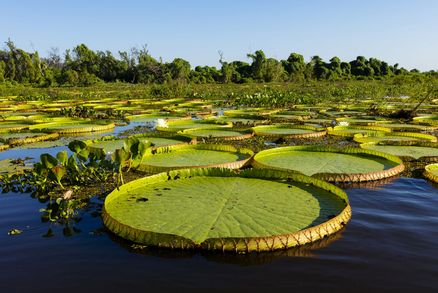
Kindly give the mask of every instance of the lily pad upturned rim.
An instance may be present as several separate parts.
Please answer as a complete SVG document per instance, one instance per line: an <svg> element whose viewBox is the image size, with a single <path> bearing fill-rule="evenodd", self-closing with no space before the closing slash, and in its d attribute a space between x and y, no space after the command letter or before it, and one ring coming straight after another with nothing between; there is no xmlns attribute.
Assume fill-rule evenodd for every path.
<svg viewBox="0 0 438 293"><path fill-rule="evenodd" d="M29 129L29 125L18 125L18 124L14 126L12 123L11 126L7 127L4 127L0 128L0 133L11 132L20 131L24 130Z"/></svg>
<svg viewBox="0 0 438 293"><path fill-rule="evenodd" d="M167 122L168 126L169 127L156 126L156 130L164 132L178 132L186 129L190 129L190 127L186 128L182 128L172 127L172 125L185 124L190 122L194 125L199 124L199 125L206 124L212 124L207 127L207 128L211 129L218 128L231 128L234 124L231 122L220 121L219 119L215 119L195 120L190 120L182 119L184 120L178 119L180 120L175 120ZM191 127L194 128L198 128L196 127Z"/></svg>
<svg viewBox="0 0 438 293"><path fill-rule="evenodd" d="M117 137L113 135L104 136L96 139L88 140L83 141L94 151L101 150L108 151L104 147L100 146L95 146L94 144L105 142L111 142L118 141L123 142L127 138L135 138L148 140L146 139L150 138L159 138L172 139L180 141L180 143L163 145L159 146L150 146L150 148L155 149L159 147L164 147L174 145L180 145L197 144L197 140L186 136L178 135L173 133L169 133L169 135L163 135L160 133L150 132L152 133L137 134L131 135L127 137L121 138L123 137Z"/></svg>
<svg viewBox="0 0 438 293"><path fill-rule="evenodd" d="M360 148L362 148L368 150L372 150L373 145L374 146L394 146L407 147L412 146L417 147L421 147L438 148L438 143L436 142L418 141L397 141L399 142L392 141L381 141L379 142L372 142L364 143L360 144ZM422 156L417 158L410 156L406 156L400 155L398 156L401 160L406 161L414 161L418 160L421 161L434 162L438 162L438 156Z"/></svg>
<svg viewBox="0 0 438 293"><path fill-rule="evenodd" d="M311 176L317 178L331 182L363 182L383 179L397 175L404 171L405 167L402 160L399 157L382 152L352 147L339 148L331 146L307 145L302 145L300 146L296 146L282 147L264 150L258 153L253 157L252 164L254 168L272 169L276 170L291 171L289 169L267 165L257 161L257 157L278 152L282 152L286 150L295 151L324 152L329 152L347 154L367 155L386 159L397 164L396 166L385 170L362 173L316 173Z"/></svg>
<svg viewBox="0 0 438 293"><path fill-rule="evenodd" d="M165 248L178 249L192 249L213 250L226 252L259 252L290 248L314 242L339 231L347 224L351 217L351 207L346 193L341 189L327 182L294 172L287 172L275 170L266 170L248 169L239 171L220 168L198 168L196 169L184 169L160 173L132 181L111 192L106 198L102 214L104 224L114 233L119 236L137 243ZM111 201L118 196L138 186L185 178L190 178L194 176L203 176L224 177L237 176L245 178L251 178L277 180L291 180L296 182L309 184L328 191L344 201L345 207L338 215L320 224L288 234L259 237L237 237L209 238L198 244L192 240L181 236L170 234L139 230L119 222L108 213L106 208Z"/></svg>
<svg viewBox="0 0 438 293"><path fill-rule="evenodd" d="M413 119L413 123L424 124L425 124L433 126L438 126L438 115L433 114L431 115L415 117Z"/></svg>
<svg viewBox="0 0 438 293"><path fill-rule="evenodd" d="M350 130L356 130L363 131L367 131L371 133L380 132L391 132L391 129L389 128L377 126L362 126L357 125L353 126L342 126L328 127L327 130L328 135L340 136L345 137L354 137L355 134L354 131L347 131Z"/></svg>
<svg viewBox="0 0 438 293"><path fill-rule="evenodd" d="M273 137L292 138L313 138L325 136L328 133L325 129L307 125L281 124L274 124L270 125L264 125L256 126L252 128L256 136L262 136ZM307 133L285 134L270 133L262 130L272 129L274 128L285 128L296 129L309 130L313 132Z"/></svg>
<svg viewBox="0 0 438 293"><path fill-rule="evenodd" d="M50 133L56 132L60 134L74 134L88 132L103 132L103 131L112 129L116 126L113 122L103 121L91 121L84 120L83 122L81 121L75 122L77 121L68 122L64 123L60 122L51 122L32 125L29 129L37 131L52 132ZM84 127L60 128L62 127L72 125L78 125L78 124Z"/></svg>
<svg viewBox="0 0 438 293"><path fill-rule="evenodd" d="M52 133L39 135L36 132L34 136L33 136L22 138L12 138L8 140L8 144L11 146L16 146L28 144L45 141L50 140L55 140L59 138L60 134L56 132Z"/></svg>
<svg viewBox="0 0 438 293"><path fill-rule="evenodd" d="M363 134L361 133L355 134L353 140L360 143L364 143L371 142L366 138L370 138L374 137L376 138L388 136L395 136L410 137L413 139L411 140L405 140L400 143L404 143L408 144L418 142L418 139L430 142L437 142L437 137L427 134L415 132L376 132L374 133ZM396 141L397 144L400 141Z"/></svg>
<svg viewBox="0 0 438 293"><path fill-rule="evenodd" d="M7 144L1 144L0 147L0 151L3 151L8 149L11 147Z"/></svg>
<svg viewBox="0 0 438 293"><path fill-rule="evenodd" d="M359 117L338 117L340 118L335 118L336 121L340 122L344 121L349 123L353 126L375 126L382 127L378 124L390 123L392 121L388 120L366 119Z"/></svg>
<svg viewBox="0 0 438 293"><path fill-rule="evenodd" d="M220 136L215 136L213 135L210 137L207 138L211 138L219 139L227 141L234 141L248 139L254 136L254 132L250 130L235 130L240 133L242 134L238 135ZM200 136L196 136L198 135L192 133L201 130L209 130L216 131L214 130L229 131L233 131L233 129L225 128L225 130L222 126L222 128L192 128L183 130L179 132L178 133L178 134L195 139L201 138L205 138L207 137Z"/></svg>
<svg viewBox="0 0 438 293"><path fill-rule="evenodd" d="M233 146L229 145L215 144L195 144L191 145L178 145L159 147L155 149L151 148L148 149L142 160L149 156L181 150L193 149L196 150L207 150L229 152L239 153L244 155L247 157L245 159L236 161L217 164L213 164L188 166L159 166L147 164L141 162L137 168L138 171L150 173L156 173L169 171L174 170L182 169L203 168L221 168L238 169L244 166L251 160L254 155L253 151L249 149L243 148L238 149Z"/></svg>
<svg viewBox="0 0 438 293"><path fill-rule="evenodd" d="M438 183L438 175L436 175L431 171L435 170L433 169L438 170L438 163L433 163L435 164L429 164L425 166L425 168L424 173L423 173L425 177L433 182Z"/></svg>

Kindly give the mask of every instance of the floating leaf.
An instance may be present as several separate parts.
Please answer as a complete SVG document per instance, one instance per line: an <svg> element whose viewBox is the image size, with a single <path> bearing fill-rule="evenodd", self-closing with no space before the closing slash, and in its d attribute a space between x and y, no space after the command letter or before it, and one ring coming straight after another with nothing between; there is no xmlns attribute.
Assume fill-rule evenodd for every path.
<svg viewBox="0 0 438 293"><path fill-rule="evenodd" d="M8 235L18 235L22 233L23 231L24 230L17 229L13 228L15 229L10 229L12 230L8 231Z"/></svg>
<svg viewBox="0 0 438 293"><path fill-rule="evenodd" d="M177 248L196 248L241 251L257 251L282 249L315 241L337 231L346 224L350 216L350 209L347 196L342 190L326 182L299 174L268 170L252 170L239 173L224 169L186 169L147 177L133 181L112 192L106 199L103 218L106 226L120 236L141 244Z"/></svg>
<svg viewBox="0 0 438 293"><path fill-rule="evenodd" d="M45 153L40 156L40 159L42 164L45 168L50 169L57 165L58 163L58 159L54 157L49 154Z"/></svg>

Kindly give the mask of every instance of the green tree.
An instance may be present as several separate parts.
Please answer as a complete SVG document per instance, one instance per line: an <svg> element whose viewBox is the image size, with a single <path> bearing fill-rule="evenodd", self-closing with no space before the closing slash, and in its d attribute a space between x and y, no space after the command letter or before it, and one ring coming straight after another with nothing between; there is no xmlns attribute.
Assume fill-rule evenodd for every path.
<svg viewBox="0 0 438 293"><path fill-rule="evenodd" d="M266 61L266 57L263 51L262 50L258 50L253 54L247 54L247 57L251 59L252 60L251 67L251 74L254 80L258 80L259 81L263 80L263 66Z"/></svg>
<svg viewBox="0 0 438 293"><path fill-rule="evenodd" d="M190 73L191 67L189 62L181 58L175 58L172 62L168 64L168 67L173 80L179 80L188 81L188 78Z"/></svg>
<svg viewBox="0 0 438 293"><path fill-rule="evenodd" d="M262 70L263 80L267 82L270 82L281 81L284 79L285 75L285 71L280 61L277 60L273 58L269 58L263 63Z"/></svg>
<svg viewBox="0 0 438 293"><path fill-rule="evenodd" d="M282 63L285 70L289 78L289 80L301 80L304 78L304 74L306 66L306 64L303 56L297 53L291 53L288 58L287 60L283 60Z"/></svg>

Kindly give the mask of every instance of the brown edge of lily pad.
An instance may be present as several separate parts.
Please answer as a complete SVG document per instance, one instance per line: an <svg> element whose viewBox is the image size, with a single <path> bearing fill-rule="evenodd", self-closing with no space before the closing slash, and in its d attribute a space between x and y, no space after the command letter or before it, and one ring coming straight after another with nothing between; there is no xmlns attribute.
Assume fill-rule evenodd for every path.
<svg viewBox="0 0 438 293"><path fill-rule="evenodd" d="M436 167L438 170L438 164L428 164L430 165L426 165L423 174L426 178L435 183L438 183L438 176L432 173L429 169Z"/></svg>

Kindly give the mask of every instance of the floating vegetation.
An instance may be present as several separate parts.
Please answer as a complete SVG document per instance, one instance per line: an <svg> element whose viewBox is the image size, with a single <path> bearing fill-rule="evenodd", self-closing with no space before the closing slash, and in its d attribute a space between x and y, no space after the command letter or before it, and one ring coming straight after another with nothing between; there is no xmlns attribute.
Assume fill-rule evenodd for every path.
<svg viewBox="0 0 438 293"><path fill-rule="evenodd" d="M424 175L427 178L432 181L436 183L438 183L438 163L434 163L436 164L430 164L425 166Z"/></svg>
<svg viewBox="0 0 438 293"><path fill-rule="evenodd" d="M341 148L318 146L293 146L291 147L282 147L263 151L256 154L252 163L255 168L286 170L301 172L306 175L329 181L344 182L356 182L377 180L393 176L401 173L404 169L403 163L398 157L375 151L368 151L358 148L353 148L349 147Z"/></svg>
<svg viewBox="0 0 438 293"><path fill-rule="evenodd" d="M245 139L250 138L254 135L252 131L234 131L231 129L216 129L196 128L191 129L187 129L179 133L182 135L186 135L190 137L197 138L219 138L226 141L233 140L241 140Z"/></svg>
<svg viewBox="0 0 438 293"><path fill-rule="evenodd" d="M265 170L248 170L239 172L223 169L186 169L162 173L133 181L112 192L105 200L103 219L106 226L117 235L143 245L172 248L215 250L236 252L269 251L297 246L316 241L336 232L346 225L351 215L351 211L346 194L340 189L326 182L302 175L284 172Z"/></svg>
<svg viewBox="0 0 438 293"><path fill-rule="evenodd" d="M438 160L438 143L427 143L419 142L404 144L401 142L394 143L392 144L388 142L383 143L381 142L379 143L365 143L360 145L362 149L374 150L387 153L393 155L398 156L404 160L408 161L415 160L424 160L433 161Z"/></svg>
<svg viewBox="0 0 438 293"><path fill-rule="evenodd" d="M104 196L113 190L106 200L103 218L106 226L117 235L143 246L245 252L275 250L315 243L319 238L323 241L347 224L351 211L346 195L338 188L379 188L405 169L403 161L410 161L404 176L426 177L433 181L437 167L414 160L438 161L436 101L420 107L417 112L422 115L412 120L412 111L406 110L410 117L393 118L378 109L394 111L415 106L395 96L379 108L374 106L374 101L364 89L346 92L335 86L322 90L311 85L312 93L300 87L300 92L276 90L283 85L261 86L253 82L249 87L223 90L229 86L218 86L219 90L206 87L202 92L191 92L191 88L199 85L182 86L162 85L147 90L143 87L127 88L121 92L110 89L104 93L80 93L77 88L64 88L52 94L0 98L0 150L12 149L2 153L0 187L3 192L28 192L48 204L41 212L43 221L65 223L77 220L78 210L87 206L90 194ZM37 158L12 160L22 151ZM49 147L64 146L40 155L42 151L28 149ZM327 182L336 182L337 188Z"/></svg>
<svg viewBox="0 0 438 293"><path fill-rule="evenodd" d="M330 135L346 137L354 137L354 135L359 133L366 134L375 134L381 132L391 132L391 129L385 127L375 126L337 126L333 127L328 127L327 130L328 134Z"/></svg>
<svg viewBox="0 0 438 293"><path fill-rule="evenodd" d="M171 121L167 122L167 123L166 127L157 127L156 129L160 131L173 132L177 132L185 129L198 128L208 128L210 129L228 127L233 127L232 122L227 122L219 120L212 119L208 119L206 120L179 120Z"/></svg>
<svg viewBox="0 0 438 293"><path fill-rule="evenodd" d="M73 134L89 132L98 132L112 129L115 127L115 123L104 121L99 121L77 120L69 120L71 121L59 122L51 122L33 125L29 127L29 129L42 131L49 132L55 132L61 134Z"/></svg>
<svg viewBox="0 0 438 293"><path fill-rule="evenodd" d="M432 142L436 142L437 138L435 136L421 133L413 132L376 132L370 133L365 134L359 133L354 135L354 141L361 143L378 142L397 142L401 141L406 142L427 141Z"/></svg>
<svg viewBox="0 0 438 293"><path fill-rule="evenodd" d="M205 144L198 144L196 145L179 145L166 147L162 147L155 149L149 149L143 157L138 168L139 171L151 173L155 173L178 169L189 168L212 167L221 167L235 169L243 167L253 155L253 151L246 149L238 149L229 145Z"/></svg>
<svg viewBox="0 0 438 293"><path fill-rule="evenodd" d="M185 144L191 143L189 142L193 141L189 138L181 136L173 136L172 138L151 136L147 135L135 135L131 137L135 137L146 145L153 147L158 147ZM85 141L91 149L102 149L106 153L113 153L117 149L119 149L123 147L125 143L125 139L118 139L112 136L110 137L105 137L93 140Z"/></svg>
<svg viewBox="0 0 438 293"><path fill-rule="evenodd" d="M275 137L292 138L313 138L320 137L326 135L326 131L324 129L313 126L307 125L282 124L275 124L273 125L266 125L253 127L254 133L259 136Z"/></svg>

